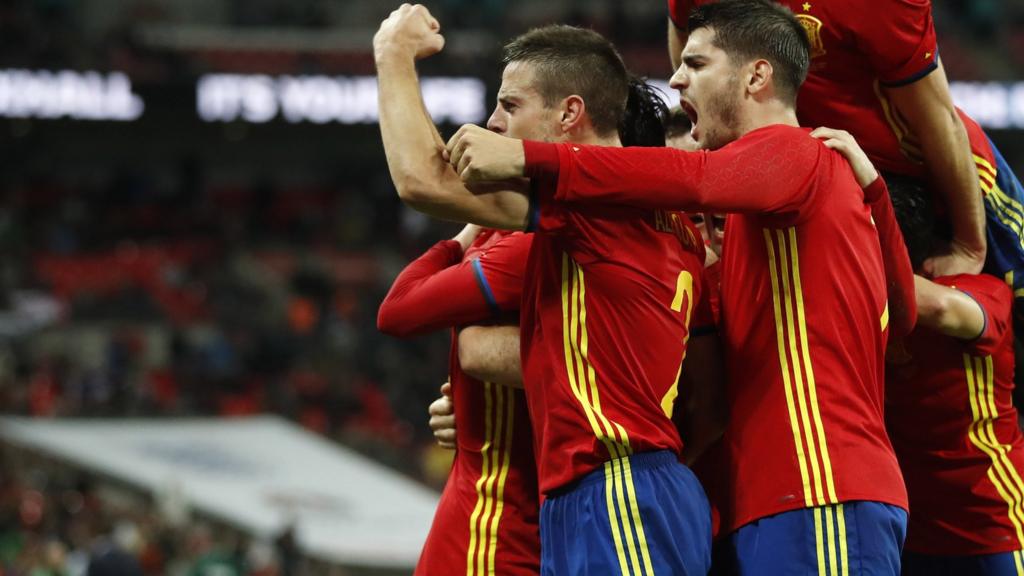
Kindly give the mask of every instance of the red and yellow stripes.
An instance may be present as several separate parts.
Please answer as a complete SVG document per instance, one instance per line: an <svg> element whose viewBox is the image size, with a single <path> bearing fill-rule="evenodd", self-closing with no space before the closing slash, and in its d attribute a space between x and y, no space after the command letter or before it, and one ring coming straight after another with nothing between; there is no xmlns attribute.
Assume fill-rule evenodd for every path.
<svg viewBox="0 0 1024 576"><path fill-rule="evenodd" d="M500 520L503 512L505 486L509 470L515 414L515 404L514 389L486 381L484 385L485 407L485 435L481 453L482 465L481 474L475 485L477 500L470 518L470 537L466 560L466 576L495 576L495 560Z"/></svg>
<svg viewBox="0 0 1024 576"><path fill-rule="evenodd" d="M604 465L607 509L611 531L622 575L654 576L651 558L637 501L629 457L632 453L627 431L622 425L606 417L602 410L596 375L589 357L589 339L587 330L586 285L584 272L568 254L562 253L562 297L564 354L569 385L595 435L608 450L610 458Z"/></svg>
<svg viewBox="0 0 1024 576"><path fill-rule="evenodd" d="M968 429L968 436L971 443L989 457L991 464L987 472L988 477L1008 507L1008 517L1015 530L1019 544L1024 545L1024 483L1009 457L1011 446L1001 443L995 435L994 422L1000 417L995 400L993 360L991 356L975 357L965 353L963 356L972 416L972 421ZM1013 554L1018 575L1024 575L1024 558L1019 554Z"/></svg>
<svg viewBox="0 0 1024 576"><path fill-rule="evenodd" d="M803 488L805 507L821 506L838 503L829 452L819 407L815 378L808 339L795 227L784 229L763 229L768 254L779 361L791 427Z"/></svg>

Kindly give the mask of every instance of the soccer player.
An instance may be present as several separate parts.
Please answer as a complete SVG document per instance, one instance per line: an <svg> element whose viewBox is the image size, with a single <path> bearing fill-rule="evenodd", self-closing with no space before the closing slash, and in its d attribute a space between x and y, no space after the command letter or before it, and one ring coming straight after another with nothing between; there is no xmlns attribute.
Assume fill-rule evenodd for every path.
<svg viewBox="0 0 1024 576"><path fill-rule="evenodd" d="M373 41L378 72L382 138L395 187L405 203L432 215L499 228L531 227L535 232L527 268L521 316L523 379L535 435L540 489L544 497L541 512L541 571L545 574L703 574L709 564L710 518L706 497L690 470L678 462L682 442L671 419L693 306L700 299L703 246L689 221L679 213L621 207L570 212L552 198L542 182L506 181L483 188L466 186L443 154L446 150L423 106L413 61L440 51L444 42L437 22L423 6L402 5L381 26ZM619 145L619 125L630 124L644 97L631 86L621 58L608 41L593 32L556 25L527 33L507 45L499 102L506 123L503 133L577 144Z"/></svg>
<svg viewBox="0 0 1024 576"><path fill-rule="evenodd" d="M985 212L965 127L953 105L945 72L941 65L929 0L776 0L794 12L810 40L812 58L808 78L800 91L797 109L802 126L826 126L851 132L879 170L929 179L948 210L954 229L954 238L945 252L932 257L925 268L936 275L981 271L986 255ZM680 65L680 56L687 34L687 16L692 8L713 0L669 0L669 49L674 69Z"/></svg>
<svg viewBox="0 0 1024 576"><path fill-rule="evenodd" d="M1024 573L1024 481L1024 442L1012 402L1014 356L1010 289L1000 278L984 274L931 278L916 277L919 327L901 343L893 342L887 373L886 413L888 429L905 478L911 509L903 560L903 576L1017 575ZM932 246L944 239L937 232L929 196L920 184L903 178L890 181L893 202L915 267L923 262Z"/></svg>
<svg viewBox="0 0 1024 576"><path fill-rule="evenodd" d="M722 267L722 335L726 350L730 415L725 437L729 455L729 503L734 509L723 513L740 574L898 574L906 518L906 492L883 422L883 358L889 318L883 261L877 232L865 202L884 193L884 183L861 151L854 161L857 177L843 157L829 148L849 145L830 131L820 131L824 143L796 125L795 97L809 65L810 47L802 27L786 9L759 0L726 0L700 7L689 17L690 36L673 82L694 122L693 136L705 151L691 153L668 149L617 148L508 139L465 126L448 142L452 162L469 181L526 176L555 185L538 191L539 202L558 202L582 211L598 205L728 212Z"/></svg>
<svg viewBox="0 0 1024 576"><path fill-rule="evenodd" d="M487 322L516 322L526 261L533 235L486 230L470 224L454 239L440 242L402 270L379 309L378 326L381 331L395 336L408 337L444 328L452 329L452 346L447 392L454 398L454 409L461 424L451 441L457 452L415 574L425 576L450 574L455 566L469 575L502 574L529 575L539 572L538 498L536 468L532 447L532 432L522 391L496 382L476 380L461 367L456 342L459 326Z"/></svg>

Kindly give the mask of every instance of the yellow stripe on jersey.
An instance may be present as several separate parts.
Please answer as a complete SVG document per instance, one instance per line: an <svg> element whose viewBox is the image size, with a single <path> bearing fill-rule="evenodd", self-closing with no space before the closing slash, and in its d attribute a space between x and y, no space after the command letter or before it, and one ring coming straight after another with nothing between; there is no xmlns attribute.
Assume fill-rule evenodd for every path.
<svg viewBox="0 0 1024 576"><path fill-rule="evenodd" d="M972 417L972 421L968 428L969 441L989 457L991 464L987 472L988 477L1008 507L1008 517L1014 527L1019 543L1024 544L1024 514L1021 506L1024 488L1012 465L1006 457L1009 447L1001 444L996 440L992 423L998 414L995 407L992 363L991 356L975 357L965 353L963 356ZM1012 474L1008 473L1007 464Z"/></svg>
<svg viewBox="0 0 1024 576"><path fill-rule="evenodd" d="M791 363L793 370L798 403L809 453L814 486L818 498L817 502L820 506L826 503L823 498L823 489L821 473L817 452L816 442L808 406L809 391L805 393L804 367L800 357L797 341L798 337L792 302L794 289L791 285L793 276L790 266L792 261L788 250L785 232L781 230L776 230L781 263L786 327L788 338Z"/></svg>
<svg viewBox="0 0 1024 576"><path fill-rule="evenodd" d="M580 403L595 435L606 446L611 460L605 464L606 498L611 529L622 573L640 574L641 564L646 568L648 574L653 574L652 564L640 515L628 456L632 454L627 431L619 423L608 419L602 412L595 370L589 360L589 337L586 324L587 315L585 303L586 287L584 271L567 254L563 254L562 280L563 328L563 345L569 383L574 395Z"/></svg>
<svg viewBox="0 0 1024 576"><path fill-rule="evenodd" d="M981 169L983 169L988 172L993 176L998 173L996 168L985 158L976 154L972 154L976 164Z"/></svg>
<svg viewBox="0 0 1024 576"><path fill-rule="evenodd" d="M504 411L505 427L501 444L502 455L499 467L497 486L495 497L495 510L491 520L488 553L488 563L487 576L492 576L496 574L495 567L495 560L501 516L503 512L505 487L510 465L510 459L512 447L512 440L514 429L515 405L515 393L511 387L495 384L496 388L504 398Z"/></svg>
<svg viewBox="0 0 1024 576"><path fill-rule="evenodd" d="M800 273L798 247L795 228L791 227L789 231L790 246L798 315L799 329L802 352L802 358L807 379L811 409L817 431L818 443L823 464L828 500L829 504L839 502L835 490L831 461L818 401L814 371L810 356L810 346L807 334L805 310Z"/></svg>
<svg viewBox="0 0 1024 576"><path fill-rule="evenodd" d="M782 314L782 307L779 276L776 254L771 233L767 228L763 232L767 248L769 260L769 270L772 288L774 315L776 327L776 338L780 365L792 434L796 451L804 493L805 506L809 507L813 505L813 495L808 474L807 460L797 414L784 339L784 322Z"/></svg>
<svg viewBox="0 0 1024 576"><path fill-rule="evenodd" d="M1013 553L1014 557L1016 572L1017 576L1024 576L1024 551L1018 550Z"/></svg>
<svg viewBox="0 0 1024 576"><path fill-rule="evenodd" d="M987 191L985 199L990 200L994 207L998 208L997 212L1000 211L1010 217L1016 224L1016 226L1010 225L1009 226L1016 229L1020 234L1020 230L1024 225L1024 207L1013 198L1008 196L997 184ZM1004 219L1000 218L1002 220L1006 223Z"/></svg>
<svg viewBox="0 0 1024 576"><path fill-rule="evenodd" d="M768 252L780 367L803 485L806 506L832 504L837 502L830 456L820 410L807 330L806 315L800 274L799 253L795 228L791 227L785 230L763 230Z"/></svg>
<svg viewBox="0 0 1024 576"><path fill-rule="evenodd" d="M480 533L480 517L487 503L488 495L484 488L491 474L490 466L491 462L490 454L493 447L493 423L492 419L493 405L493 384L485 381L484 386L485 409L484 442L480 451L482 463L481 474L475 485L477 500L470 518L470 539L467 551L467 559L466 572L467 576L474 576L482 560L483 544L479 541L483 538Z"/></svg>
<svg viewBox="0 0 1024 576"><path fill-rule="evenodd" d="M991 356L987 356L983 359L975 359L975 365L979 370L984 363L985 385L985 398L988 405L987 432L989 440L998 448L997 452L1004 467L1011 478L1013 491L1019 495L1016 504L1017 517L1024 523L1024 484L1017 469L1009 458L1010 446L998 442L995 432L994 423L999 417L998 410L995 402L994 381L994 368Z"/></svg>
<svg viewBox="0 0 1024 576"><path fill-rule="evenodd" d="M496 479L499 473L498 464L498 453L501 442L500 437L503 426L503 398L497 389L497 385L492 383L491 392L496 399L495 422L493 429L493 439L491 449L488 453L490 474L484 486L486 499L481 519L482 538L480 544L480 551L477 557L477 574L485 574L486 558L491 538L490 525L489 521L493 512L494 506L493 490Z"/></svg>
<svg viewBox="0 0 1024 576"><path fill-rule="evenodd" d="M514 393L511 388L485 381L484 385L485 411L484 443L481 449L482 468L480 477L475 484L477 500L470 518L470 539L467 553L466 576L493 576L495 572L495 560L500 522L504 505L504 489L510 466L510 458L514 421Z"/></svg>
<svg viewBox="0 0 1024 576"><path fill-rule="evenodd" d="M622 462L631 452L625 430L616 423L612 423L602 414L595 373L589 361L589 339L586 327L586 309L585 304L586 292L585 279L582 269L570 259L574 281L573 289L575 312L571 326L573 335L579 334L578 342L574 339L572 343L579 370L580 379L584 381L579 387L585 388L583 397L589 389L591 407L602 426L606 436L605 443L616 467L613 478L617 509L617 521L624 533L624 541L634 573L639 571L640 558L633 535L633 528L624 489L625 475L622 469ZM617 431L621 440L615 440ZM618 525L613 523L613 529L618 529Z"/></svg>
<svg viewBox="0 0 1024 576"><path fill-rule="evenodd" d="M997 186L988 191L984 200L990 204L992 213L1005 225L1018 236L1018 244L1024 249L1024 216L1011 208L1011 204L1012 200Z"/></svg>

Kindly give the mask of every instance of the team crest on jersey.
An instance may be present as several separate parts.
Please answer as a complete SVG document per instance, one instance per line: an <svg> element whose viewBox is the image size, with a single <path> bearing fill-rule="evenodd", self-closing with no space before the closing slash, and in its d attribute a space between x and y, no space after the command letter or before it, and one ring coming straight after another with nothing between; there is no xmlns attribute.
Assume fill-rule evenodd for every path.
<svg viewBox="0 0 1024 576"><path fill-rule="evenodd" d="M813 16L806 14L797 14L796 17L804 29L809 40L811 50L810 54L811 58L815 58L825 55L826 51L821 36L821 31L823 24L821 20Z"/></svg>

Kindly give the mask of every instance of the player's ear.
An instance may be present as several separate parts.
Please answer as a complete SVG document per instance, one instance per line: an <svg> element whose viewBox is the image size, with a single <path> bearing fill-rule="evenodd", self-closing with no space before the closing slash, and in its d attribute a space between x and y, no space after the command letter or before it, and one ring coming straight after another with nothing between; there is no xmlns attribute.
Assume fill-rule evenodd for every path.
<svg viewBox="0 0 1024 576"><path fill-rule="evenodd" d="M773 78L773 68L770 62L764 59L757 59L748 65L747 84L746 89L749 94L753 95L762 94L769 86Z"/></svg>
<svg viewBox="0 0 1024 576"><path fill-rule="evenodd" d="M563 133L567 133L579 126L586 112L586 108L585 103L582 97L574 94L567 97L562 101L560 123Z"/></svg>

